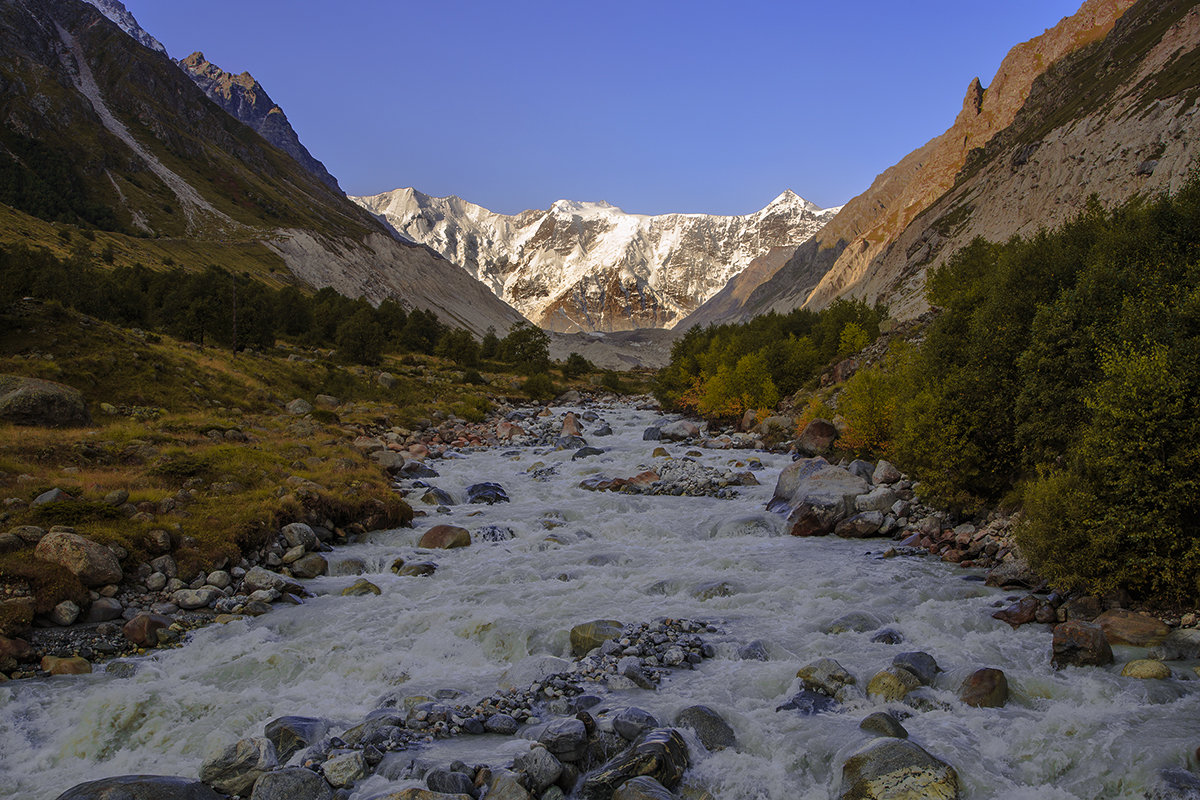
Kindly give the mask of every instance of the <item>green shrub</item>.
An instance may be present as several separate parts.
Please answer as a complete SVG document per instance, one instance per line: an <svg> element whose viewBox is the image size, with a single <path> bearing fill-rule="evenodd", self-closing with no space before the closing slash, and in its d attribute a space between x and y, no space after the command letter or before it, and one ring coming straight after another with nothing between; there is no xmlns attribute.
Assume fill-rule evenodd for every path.
<svg viewBox="0 0 1200 800"><path fill-rule="evenodd" d="M522 384L522 391L538 402L546 402L554 398L558 392L550 376L544 372L532 375Z"/></svg>

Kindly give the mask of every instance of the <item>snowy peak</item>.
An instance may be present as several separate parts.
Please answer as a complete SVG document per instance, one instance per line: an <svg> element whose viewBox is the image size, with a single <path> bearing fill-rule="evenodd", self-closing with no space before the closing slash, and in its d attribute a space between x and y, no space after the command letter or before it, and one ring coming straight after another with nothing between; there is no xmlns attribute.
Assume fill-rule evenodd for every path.
<svg viewBox="0 0 1200 800"><path fill-rule="evenodd" d="M604 201L557 200L549 209L502 215L457 197L432 197L409 187L370 197L350 198L389 223L402 238L427 245L466 270L538 325L563 332L624 330L641 327L672 327L758 258L781 248L795 248L820 230L836 210L823 210L788 189L759 211L737 217L694 214L636 215Z"/></svg>
<svg viewBox="0 0 1200 800"><path fill-rule="evenodd" d="M93 6L99 10L102 14L119 27L135 40L149 49L166 54L166 49L161 43L141 27L133 16L119 0L86 0Z"/></svg>

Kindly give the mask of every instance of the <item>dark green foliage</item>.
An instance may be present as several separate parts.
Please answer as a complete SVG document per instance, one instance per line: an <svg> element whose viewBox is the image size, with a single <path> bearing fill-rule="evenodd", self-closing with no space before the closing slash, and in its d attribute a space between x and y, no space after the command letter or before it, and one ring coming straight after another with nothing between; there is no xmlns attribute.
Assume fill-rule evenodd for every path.
<svg viewBox="0 0 1200 800"><path fill-rule="evenodd" d="M549 337L547 333L524 320L513 325L504 339L500 341L498 349L498 358L513 365L516 370L528 375L543 372L549 368Z"/></svg>
<svg viewBox="0 0 1200 800"><path fill-rule="evenodd" d="M744 324L693 328L673 344L671 363L658 374L654 393L668 408L689 408L711 417L734 417L746 410L772 406L782 396L791 395L815 377L835 359L849 355L876 338L886 313L882 307L870 307L860 301L839 301L821 312L798 310L785 315L769 313Z"/></svg>
<svg viewBox="0 0 1200 800"><path fill-rule="evenodd" d="M579 353L571 352L564 364L562 370L564 378L571 380L592 372L595 368L591 362Z"/></svg>
<svg viewBox="0 0 1200 800"><path fill-rule="evenodd" d="M1195 405L1200 389L1200 179L1192 179L1175 197L1133 202L1107 213L1093 200L1079 217L1057 230L997 245L977 240L929 277L929 301L941 310L919 350L893 369L890 377L897 401L891 440L892 457L921 479L924 496L968 510L995 503L1024 486L1026 521L1017 535L1034 565L1059 586L1095 591L1125 589L1135 593L1194 598L1200 586L1200 421Z"/></svg>
<svg viewBox="0 0 1200 800"><path fill-rule="evenodd" d="M336 342L339 355L344 361L368 365L376 365L380 363L385 339L382 327L376 322L374 314L370 308L362 308L338 326L336 334Z"/></svg>
<svg viewBox="0 0 1200 800"><path fill-rule="evenodd" d="M77 500L69 500L42 504L35 508L32 515L36 521L47 526L60 525L73 526L101 520L119 519L125 516L122 510L102 502Z"/></svg>
<svg viewBox="0 0 1200 800"><path fill-rule="evenodd" d="M605 370L601 377L600 382L601 386L615 393L619 393L624 390L620 375L619 373L613 370Z"/></svg>
<svg viewBox="0 0 1200 800"><path fill-rule="evenodd" d="M479 362L479 344L471 333L463 329L449 329L442 335L435 349L435 354L464 367L477 367Z"/></svg>
<svg viewBox="0 0 1200 800"><path fill-rule="evenodd" d="M0 126L0 202L47 221L90 225L106 230L118 230L120 226L111 209L104 203L89 197L84 180L77 168L70 152L24 136L5 126Z"/></svg>
<svg viewBox="0 0 1200 800"><path fill-rule="evenodd" d="M479 356L483 359L493 359L497 357L499 351L500 341L494 328L489 325L480 344L480 349Z"/></svg>
<svg viewBox="0 0 1200 800"><path fill-rule="evenodd" d="M556 396L557 390L550 376L544 372L538 372L529 377L522 386L522 390L533 399L540 402L546 402Z"/></svg>

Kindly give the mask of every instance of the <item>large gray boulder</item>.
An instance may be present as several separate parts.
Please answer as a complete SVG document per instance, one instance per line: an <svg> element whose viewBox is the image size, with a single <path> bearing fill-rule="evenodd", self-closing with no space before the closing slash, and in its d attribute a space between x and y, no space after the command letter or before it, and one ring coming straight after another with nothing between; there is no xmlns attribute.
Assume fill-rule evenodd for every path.
<svg viewBox="0 0 1200 800"><path fill-rule="evenodd" d="M74 427L92 424L92 420L81 393L72 387L46 380L10 375L0 375L0 420L20 425L58 427Z"/></svg>
<svg viewBox="0 0 1200 800"><path fill-rule="evenodd" d="M293 767L270 772L259 778L253 789L251 800L332 800L333 794L332 789L325 779L313 771L300 767Z"/></svg>
<svg viewBox="0 0 1200 800"><path fill-rule="evenodd" d="M178 777L143 775L127 775L107 778L80 784L59 795L58 800L222 800L221 796L200 782Z"/></svg>
<svg viewBox="0 0 1200 800"><path fill-rule="evenodd" d="M944 800L956 800L959 796L959 781L956 771L949 765L936 758L914 743L903 739L880 738L866 745L851 756L843 765L841 791L841 800Z"/></svg>
<svg viewBox="0 0 1200 800"><path fill-rule="evenodd" d="M853 511L856 497L871 490L867 481L841 468L831 465L823 458L798 459L781 471L772 497L767 506L767 510L788 515L792 535L824 535L832 532L838 523Z"/></svg>
<svg viewBox="0 0 1200 800"><path fill-rule="evenodd" d="M587 776L579 795L586 800L610 800L616 791L632 778L643 776L650 777L671 791L678 786L690 761L690 756L685 740L678 731L668 728L649 731L642 740L631 749L615 757Z"/></svg>
<svg viewBox="0 0 1200 800"><path fill-rule="evenodd" d="M247 795L258 779L279 766L274 745L266 738L247 738L230 745L212 755L202 763L199 774L201 780L218 791L230 795Z"/></svg>
<svg viewBox="0 0 1200 800"><path fill-rule="evenodd" d="M107 547L77 534L65 532L52 532L43 537L37 544L34 554L39 559L61 565L77 576L84 585L90 587L119 583L123 575L118 559Z"/></svg>

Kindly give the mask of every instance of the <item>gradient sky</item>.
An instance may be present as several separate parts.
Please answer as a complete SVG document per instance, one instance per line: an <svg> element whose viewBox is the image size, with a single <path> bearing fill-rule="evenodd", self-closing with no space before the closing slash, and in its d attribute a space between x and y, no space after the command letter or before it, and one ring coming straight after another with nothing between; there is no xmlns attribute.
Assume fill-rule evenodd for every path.
<svg viewBox="0 0 1200 800"><path fill-rule="evenodd" d="M293 0L125 0L130 12L179 59L197 49L227 72L250 71L285 111L303 142L351 194L373 194L408 185L433 195L455 194L505 214L548 205L557 199L606 200L633 213L694 212L739 215L758 210L787 187L823 207L841 204L868 187L874 176L951 125L973 76L988 84L1007 50L1076 11L1080 0L973 0L733 2L624 2L436 0L421 2L362 0L316 3Z"/></svg>

